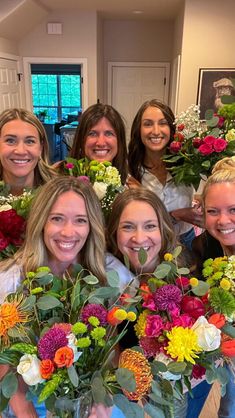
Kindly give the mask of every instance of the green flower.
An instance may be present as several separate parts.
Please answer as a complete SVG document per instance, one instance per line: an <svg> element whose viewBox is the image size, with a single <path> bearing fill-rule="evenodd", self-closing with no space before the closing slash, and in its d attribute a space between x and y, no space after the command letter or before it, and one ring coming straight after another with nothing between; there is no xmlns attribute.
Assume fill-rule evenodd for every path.
<svg viewBox="0 0 235 418"><path fill-rule="evenodd" d="M95 328L95 329L91 331L91 335L93 339L99 341L103 339L103 338L106 334L106 329L103 327L99 327Z"/></svg>
<svg viewBox="0 0 235 418"><path fill-rule="evenodd" d="M36 271L36 273L41 272L45 272L49 273L51 271L49 267L45 266L40 266L42 267L38 267Z"/></svg>
<svg viewBox="0 0 235 418"><path fill-rule="evenodd" d="M87 327L84 323L80 322L75 323L72 327L72 331L75 335L80 334L85 334L83 333L87 332Z"/></svg>
<svg viewBox="0 0 235 418"><path fill-rule="evenodd" d="M206 266L208 267L203 268L202 273L204 277L208 277L212 275L213 273L213 268L210 266Z"/></svg>
<svg viewBox="0 0 235 418"><path fill-rule="evenodd" d="M97 327L99 326L100 322L98 318L94 316L90 316L88 319L88 321L92 326Z"/></svg>
<svg viewBox="0 0 235 418"><path fill-rule="evenodd" d="M204 261L206 262L203 263L203 267L207 267L212 265L213 261L213 260L214 259L210 258Z"/></svg>
<svg viewBox="0 0 235 418"><path fill-rule="evenodd" d="M86 348L90 346L91 345L91 341L90 337L82 337L84 338L80 338L78 339L76 344L78 348Z"/></svg>

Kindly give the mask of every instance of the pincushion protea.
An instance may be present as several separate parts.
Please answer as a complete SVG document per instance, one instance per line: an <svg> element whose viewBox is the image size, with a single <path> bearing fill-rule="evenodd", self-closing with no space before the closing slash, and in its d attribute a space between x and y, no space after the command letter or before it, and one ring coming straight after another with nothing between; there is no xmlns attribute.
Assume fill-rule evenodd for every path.
<svg viewBox="0 0 235 418"><path fill-rule="evenodd" d="M135 377L136 383L136 388L135 392L129 392L123 389L124 394L131 400L138 401L149 391L153 377L151 371L150 365L145 357L141 352L135 351L131 349L125 349L121 354L119 360L119 367L128 369L133 372Z"/></svg>
<svg viewBox="0 0 235 418"><path fill-rule="evenodd" d="M31 317L31 313L24 304L23 297L15 295L8 300L4 302L0 305L0 345L9 345L9 340L8 331L14 328L18 331L22 333L22 335L27 335L26 328L22 325L30 321Z"/></svg>

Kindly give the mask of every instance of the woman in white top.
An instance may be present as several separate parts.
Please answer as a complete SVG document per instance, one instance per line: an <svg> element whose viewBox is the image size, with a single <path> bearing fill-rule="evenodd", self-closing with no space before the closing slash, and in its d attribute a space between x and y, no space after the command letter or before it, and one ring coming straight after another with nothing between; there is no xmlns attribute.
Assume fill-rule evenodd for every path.
<svg viewBox="0 0 235 418"><path fill-rule="evenodd" d="M192 208L192 203L194 190L193 187L181 185L176 186L163 158L166 153L169 142L173 140L175 131L174 119L174 115L171 109L166 105L155 99L144 102L138 111L134 119L131 130L131 139L129 145L129 153L128 157L129 171L132 177L128 182L128 187L134 187L140 183L145 187L151 190L158 195L165 205L173 220L175 231L179 237L182 243L191 248L191 242L194 236L194 230L192 224L202 226L202 216L196 208Z"/></svg>
<svg viewBox="0 0 235 418"><path fill-rule="evenodd" d="M101 284L105 282L104 256L105 244L102 215L98 198L91 187L72 177L65 176L53 179L40 189L33 204L28 221L25 241L21 249L12 258L0 263L0 303L6 295L15 291L27 271L34 271L40 266L49 266L52 272L61 278L65 271L70 269L73 264L79 263L97 277ZM25 388L20 388L10 400L10 404L17 418L33 418L38 416L32 403L25 400ZM0 378L6 373L7 367L0 366ZM45 413L41 417L45 418Z"/></svg>

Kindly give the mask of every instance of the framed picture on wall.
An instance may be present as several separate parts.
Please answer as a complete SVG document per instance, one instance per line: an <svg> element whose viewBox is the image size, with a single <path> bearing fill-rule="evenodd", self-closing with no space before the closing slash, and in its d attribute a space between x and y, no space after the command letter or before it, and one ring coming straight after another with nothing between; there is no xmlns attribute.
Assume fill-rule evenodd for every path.
<svg viewBox="0 0 235 418"><path fill-rule="evenodd" d="M200 105L200 115L201 119L205 119L205 113L207 109L212 109L216 112L222 104L221 101L221 96L226 95L235 95L235 68L200 68L199 71L199 76L197 96L197 104Z"/></svg>

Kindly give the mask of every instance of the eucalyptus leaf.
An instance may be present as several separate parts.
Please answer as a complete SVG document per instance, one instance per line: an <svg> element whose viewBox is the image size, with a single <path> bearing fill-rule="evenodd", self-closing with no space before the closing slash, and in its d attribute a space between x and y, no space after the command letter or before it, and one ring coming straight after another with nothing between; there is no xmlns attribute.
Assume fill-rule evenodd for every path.
<svg viewBox="0 0 235 418"><path fill-rule="evenodd" d="M37 279L37 281L40 286L47 285L50 283L54 282L53 281L54 276L53 275L49 273L50 274L45 275L45 274L40 278Z"/></svg>
<svg viewBox="0 0 235 418"><path fill-rule="evenodd" d="M170 371L172 373L177 375L178 374L182 374L186 368L186 363L184 362L170 362L167 366L168 371Z"/></svg>
<svg viewBox="0 0 235 418"><path fill-rule="evenodd" d="M116 271L112 270L113 271L108 271L106 274L108 284L112 287L119 287L120 281L120 279L118 273Z"/></svg>
<svg viewBox="0 0 235 418"><path fill-rule="evenodd" d="M191 289L193 293L197 296L201 296L205 295L208 291L210 287L208 283L201 281L199 281L197 286L192 287L192 289Z"/></svg>
<svg viewBox="0 0 235 418"><path fill-rule="evenodd" d="M219 119L217 116L213 116L211 119L207 120L207 125L208 127L212 127L212 128L216 126L217 126Z"/></svg>
<svg viewBox="0 0 235 418"><path fill-rule="evenodd" d="M221 385L225 385L229 382L229 378L230 379L228 370L224 367L218 367L217 370L217 378L219 381Z"/></svg>
<svg viewBox="0 0 235 418"><path fill-rule="evenodd" d="M163 372L167 372L167 366L162 362L157 361L153 361L151 365L151 369L153 374L156 375L160 372L163 373Z"/></svg>
<svg viewBox="0 0 235 418"><path fill-rule="evenodd" d="M148 255L147 256L147 251L145 250L144 249L142 246L138 252L138 260L141 265L144 265L146 263Z"/></svg>
<svg viewBox="0 0 235 418"><path fill-rule="evenodd" d="M83 278L83 281L86 283L90 285L94 285L99 283L99 281L97 277L93 275L87 275L87 276Z"/></svg>
<svg viewBox="0 0 235 418"><path fill-rule="evenodd" d="M220 385L220 389L221 397L225 396L227 387L227 385Z"/></svg>
<svg viewBox="0 0 235 418"><path fill-rule="evenodd" d="M36 302L36 296L34 295L30 295L22 301L22 308L26 310L29 310L33 308Z"/></svg>
<svg viewBox="0 0 235 418"><path fill-rule="evenodd" d="M159 407L157 405L153 405L149 403L148 403L144 405L144 409L145 413L146 413L152 418L165 418L165 414L163 410Z"/></svg>
<svg viewBox="0 0 235 418"><path fill-rule="evenodd" d="M214 370L208 369L206 371L205 378L206 376L206 381L210 384L214 382L216 379L216 372Z"/></svg>
<svg viewBox="0 0 235 418"><path fill-rule="evenodd" d="M221 95L221 100L223 104L231 104L235 102L235 96L231 95L223 95L222 97Z"/></svg>
<svg viewBox="0 0 235 418"><path fill-rule="evenodd" d="M179 275L187 275L191 272L190 271L188 268L184 267L180 268L177 270L177 271Z"/></svg>
<svg viewBox="0 0 235 418"><path fill-rule="evenodd" d="M128 257L125 253L124 256L124 263L128 270L130 270L130 262Z"/></svg>
<svg viewBox="0 0 235 418"><path fill-rule="evenodd" d="M37 302L37 307L42 310L47 310L52 309L56 307L60 307L63 308L63 304L56 298L53 296L45 296L47 295L40 297Z"/></svg>
<svg viewBox="0 0 235 418"><path fill-rule="evenodd" d="M135 379L134 374L133 372L125 368L118 368L115 373L117 380L120 386L130 392L134 392L136 389L136 383Z"/></svg>
<svg viewBox="0 0 235 418"><path fill-rule="evenodd" d="M173 389L171 384L170 381L169 381L165 379L163 379L161 383L162 390L163 394L165 392L171 396L173 395Z"/></svg>
<svg viewBox="0 0 235 418"><path fill-rule="evenodd" d="M233 338L235 338L235 327L231 326L233 325L226 324L225 327L224 325L221 331L225 334Z"/></svg>
<svg viewBox="0 0 235 418"><path fill-rule="evenodd" d="M11 372L4 376L4 377L2 381L2 393L5 398L11 398L13 394L17 391L18 385L18 381L15 375Z"/></svg>
<svg viewBox="0 0 235 418"><path fill-rule="evenodd" d="M73 365L67 369L69 378L71 382L74 387L78 387L79 380L78 375L76 371L74 366Z"/></svg>
<svg viewBox="0 0 235 418"><path fill-rule="evenodd" d="M96 376L93 380L92 378L91 387L93 398L95 403L104 403L105 398L106 396L106 392L105 388L103 384L103 381L101 377Z"/></svg>
<svg viewBox="0 0 235 418"><path fill-rule="evenodd" d="M172 402L172 400L173 400L171 396L170 395L170 399L168 400L164 398L162 393L159 395L158 395L154 393L151 393L148 395L151 400L155 403L157 403L161 405L170 406Z"/></svg>
<svg viewBox="0 0 235 418"><path fill-rule="evenodd" d="M212 109L207 109L205 113L205 117L206 121L211 119L212 118L214 114L214 110Z"/></svg>
<svg viewBox="0 0 235 418"><path fill-rule="evenodd" d="M162 263L162 264L159 265L155 270L153 274L156 278L162 279L166 277L170 271L171 270L171 266L167 264Z"/></svg>
<svg viewBox="0 0 235 418"><path fill-rule="evenodd" d="M136 403L128 401L128 400L124 395L120 394L117 394L113 396L113 398L114 404L122 411L125 416L125 417L132 418L144 418L144 409Z"/></svg>
<svg viewBox="0 0 235 418"><path fill-rule="evenodd" d="M101 287L97 289L91 294L91 296L100 297L104 298L105 299L117 296L119 294L120 290L119 288L113 287Z"/></svg>
<svg viewBox="0 0 235 418"><path fill-rule="evenodd" d="M73 288L73 290L71 296L71 307L74 312L78 307L80 303L80 293L81 287L79 279L75 284Z"/></svg>
<svg viewBox="0 0 235 418"><path fill-rule="evenodd" d="M177 258L180 254L182 251L182 246L177 246L174 250L172 255L173 255L174 258Z"/></svg>

